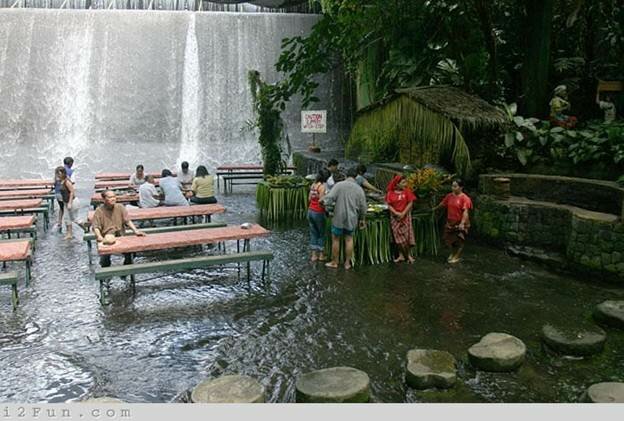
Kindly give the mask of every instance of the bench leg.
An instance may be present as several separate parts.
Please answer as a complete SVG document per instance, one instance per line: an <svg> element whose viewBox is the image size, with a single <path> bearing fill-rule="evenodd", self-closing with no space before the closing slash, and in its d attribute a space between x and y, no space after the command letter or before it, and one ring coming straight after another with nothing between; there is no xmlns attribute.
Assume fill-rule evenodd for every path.
<svg viewBox="0 0 624 421"><path fill-rule="evenodd" d="M26 268L25 279L25 283L26 287L28 287L30 283L31 275L31 266L32 264L31 259L27 259L25 262Z"/></svg>
<svg viewBox="0 0 624 421"><path fill-rule="evenodd" d="M105 290L106 290L104 282L104 280L101 280L99 281L100 285L100 304L102 305L106 305L105 294Z"/></svg>
<svg viewBox="0 0 624 421"><path fill-rule="evenodd" d="M12 301L13 311L15 311L16 310L19 303L19 298L18 293L17 282L11 285L12 289Z"/></svg>
<svg viewBox="0 0 624 421"><path fill-rule="evenodd" d="M88 253L89 265L91 265L93 264L92 259L92 243L89 239L89 241L87 241Z"/></svg>

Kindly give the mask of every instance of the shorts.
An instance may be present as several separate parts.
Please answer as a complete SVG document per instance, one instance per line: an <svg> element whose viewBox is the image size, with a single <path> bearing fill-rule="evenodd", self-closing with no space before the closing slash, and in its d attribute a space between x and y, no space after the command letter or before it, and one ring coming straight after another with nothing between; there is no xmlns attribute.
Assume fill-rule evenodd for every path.
<svg viewBox="0 0 624 421"><path fill-rule="evenodd" d="M68 209L66 205L65 207L65 211L63 215L63 221L64 221L66 225L68 225L72 223L77 222L78 214L78 208L79 204L78 200L74 199L71 209Z"/></svg>
<svg viewBox="0 0 624 421"><path fill-rule="evenodd" d="M56 199L59 206L59 209L62 210L64 209L64 204L62 196L60 193L55 193L55 199Z"/></svg>
<svg viewBox="0 0 624 421"><path fill-rule="evenodd" d="M343 228L339 228L332 225L331 227L331 231L333 235L338 237L343 236L352 236L354 230L350 230Z"/></svg>

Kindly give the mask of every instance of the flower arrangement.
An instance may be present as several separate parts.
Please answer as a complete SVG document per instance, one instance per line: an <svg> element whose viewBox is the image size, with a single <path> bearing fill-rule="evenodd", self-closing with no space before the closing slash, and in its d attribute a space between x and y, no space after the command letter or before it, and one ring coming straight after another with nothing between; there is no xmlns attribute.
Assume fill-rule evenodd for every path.
<svg viewBox="0 0 624 421"><path fill-rule="evenodd" d="M441 189L443 185L451 180L453 175L433 167L424 167L426 168L418 169L407 176L408 187L421 199L430 197Z"/></svg>

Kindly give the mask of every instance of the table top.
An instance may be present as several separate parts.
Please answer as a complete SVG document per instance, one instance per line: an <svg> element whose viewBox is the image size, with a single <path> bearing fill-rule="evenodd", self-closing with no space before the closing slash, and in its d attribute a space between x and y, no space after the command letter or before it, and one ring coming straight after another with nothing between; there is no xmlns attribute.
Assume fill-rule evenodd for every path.
<svg viewBox="0 0 624 421"><path fill-rule="evenodd" d="M35 222L35 215L25 215L23 216L16 216L0 217L0 230L8 230L15 229L28 228L32 226Z"/></svg>
<svg viewBox="0 0 624 421"><path fill-rule="evenodd" d="M14 210L36 208L42 206L43 199L28 199L12 200L0 201L0 210Z"/></svg>
<svg viewBox="0 0 624 421"><path fill-rule="evenodd" d="M206 205L178 206L161 206L153 208L148 208L128 209L128 216L132 220L162 219L167 218L193 216L210 215L225 212L225 208L219 204L208 204ZM93 217L94 211L90 211L88 214L88 220L91 221Z"/></svg>
<svg viewBox="0 0 624 421"><path fill-rule="evenodd" d="M227 171L248 170L263 170L263 165L255 164L225 164L217 167L216 171ZM289 166L285 168L289 170L293 170L296 168L293 166Z"/></svg>
<svg viewBox="0 0 624 421"><path fill-rule="evenodd" d="M94 188L98 189L103 188L130 188L131 186L128 179L123 180L97 180L94 186ZM159 179L155 179L154 184L157 185L159 184ZM135 187L138 188L138 186Z"/></svg>
<svg viewBox="0 0 624 421"><path fill-rule="evenodd" d="M102 172L104 173L99 173L95 175L95 180L123 180L128 181L130 177L134 172L130 173L122 172ZM151 175L157 178L160 178L161 174L160 172L155 172L151 173L145 173L145 176Z"/></svg>
<svg viewBox="0 0 624 421"><path fill-rule="evenodd" d="M254 223L249 229L244 229L237 225L217 228L208 228L195 230L150 234L142 237L136 236L128 236L118 237L116 243L112 245L104 245L98 242L98 253L101 255L131 253L158 250L164 250L195 245L208 244L232 240L243 240L266 236L271 232L261 226Z"/></svg>
<svg viewBox="0 0 624 421"><path fill-rule="evenodd" d="M15 241L3 243L0 243L0 261L12 261L23 260L27 259L30 255L30 240L22 240L18 241Z"/></svg>
<svg viewBox="0 0 624 421"><path fill-rule="evenodd" d="M54 185L53 180L35 179L2 179L0 182L0 187L16 187L31 186L34 188L39 187L43 188L44 187L53 187Z"/></svg>
<svg viewBox="0 0 624 421"><path fill-rule="evenodd" d="M10 190L0 191L0 199L5 198L35 198L45 196L51 193L51 189L29 189L27 190Z"/></svg>
<svg viewBox="0 0 624 421"><path fill-rule="evenodd" d="M139 195L137 194L116 194L117 202L118 203L138 202L139 200ZM104 200L101 194L97 193L96 193L92 195L91 200L92 203L102 203L105 201Z"/></svg>

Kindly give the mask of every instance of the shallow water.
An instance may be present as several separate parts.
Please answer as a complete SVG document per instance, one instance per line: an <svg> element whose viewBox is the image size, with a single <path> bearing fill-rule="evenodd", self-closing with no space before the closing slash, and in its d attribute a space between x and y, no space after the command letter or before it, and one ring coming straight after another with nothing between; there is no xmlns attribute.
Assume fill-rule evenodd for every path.
<svg viewBox="0 0 624 421"><path fill-rule="evenodd" d="M58 232L40 233L30 288L21 288L21 303L17 313L10 310L10 288L0 288L0 402L61 402L108 394L130 402L169 402L205 378L227 373L252 375L265 385L269 402L294 402L296 376L309 370L341 365L356 367L369 373L374 400L380 402L575 402L592 382L624 380L624 332L609 330L605 352L589 359L572 359L552 355L540 347L539 332L546 322L571 325L589 320L593 306L606 299L624 299L624 289L551 273L539 266L507 256L502 251L469 243L463 264L451 267L445 263L445 256L418 259L415 265L361 267L351 272L333 271L307 263L307 228L303 225L290 229L275 229L269 238L252 241L252 249L271 249L275 254L269 285L259 280L260 265L253 265L255 276L250 284L239 278L235 267L161 276L138 285L135 300L124 282L113 280L112 305L101 307L83 241L65 242ZM404 385L405 357L408 350L417 347L447 350L459 359L459 383L452 391L413 391ZM521 338L528 346L527 362L517 373L505 374L478 373L466 363L466 349L492 330L506 332ZM241 192L221 198L228 211L212 220L239 223L256 219L253 189L238 188ZM174 255L189 255L193 253L181 251Z"/></svg>

